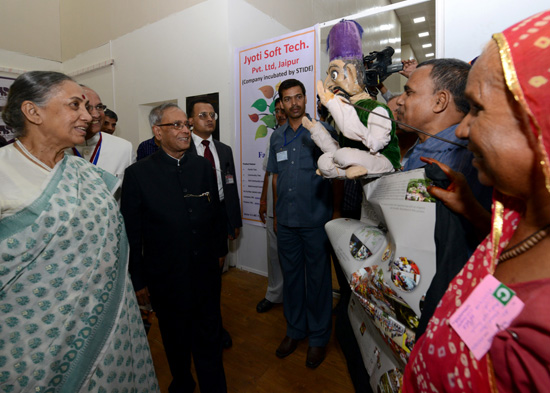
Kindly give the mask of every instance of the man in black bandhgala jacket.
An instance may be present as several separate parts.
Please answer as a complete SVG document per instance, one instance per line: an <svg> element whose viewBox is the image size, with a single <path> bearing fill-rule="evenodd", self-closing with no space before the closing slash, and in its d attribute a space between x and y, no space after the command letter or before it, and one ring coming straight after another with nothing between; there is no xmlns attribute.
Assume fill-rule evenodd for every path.
<svg viewBox="0 0 550 393"><path fill-rule="evenodd" d="M193 358L201 392L227 392L222 359L222 348L220 298L221 278L219 272L219 259L227 254L227 235L226 224L222 217L215 174L209 160L187 151L192 142L186 115L176 104L163 104L153 109L149 117L153 131L160 144L160 150L126 169L122 191L121 210L124 217L130 245L130 274L140 304L151 303L158 317L161 334L173 379L169 392L192 392L196 385L191 373L191 354Z"/></svg>

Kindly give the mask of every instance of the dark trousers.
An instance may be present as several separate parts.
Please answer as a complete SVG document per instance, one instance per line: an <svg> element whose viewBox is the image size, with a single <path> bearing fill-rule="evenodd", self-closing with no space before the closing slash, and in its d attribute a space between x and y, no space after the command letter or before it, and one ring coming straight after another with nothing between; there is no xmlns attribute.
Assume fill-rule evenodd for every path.
<svg viewBox="0 0 550 393"><path fill-rule="evenodd" d="M332 294L329 243L324 227L302 228L289 227L277 224L277 241L280 261L284 278L284 288L283 293L284 303L284 312L287 322L287 335L294 339L302 339L309 336L309 346L326 346L331 336Z"/></svg>
<svg viewBox="0 0 550 393"><path fill-rule="evenodd" d="M193 359L201 392L223 393L227 392L226 382L222 358L220 298L219 292L212 293L203 293L200 299L193 301L193 305L184 311L176 307L169 307L158 309L157 314L162 339L173 379L169 389L169 393L193 392L196 385L191 373L191 355ZM203 278L208 281L208 276Z"/></svg>

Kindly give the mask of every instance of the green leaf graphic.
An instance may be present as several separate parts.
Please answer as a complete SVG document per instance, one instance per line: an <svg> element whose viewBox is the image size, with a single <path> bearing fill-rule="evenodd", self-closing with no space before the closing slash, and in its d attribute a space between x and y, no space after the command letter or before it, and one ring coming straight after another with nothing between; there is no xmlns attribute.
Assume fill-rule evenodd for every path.
<svg viewBox="0 0 550 393"><path fill-rule="evenodd" d="M267 106L267 103L265 99L259 99L251 106L262 112L266 110Z"/></svg>
<svg viewBox="0 0 550 393"><path fill-rule="evenodd" d="M269 128L275 128L276 124L276 119L274 115L266 115L259 120L263 121Z"/></svg>
<svg viewBox="0 0 550 393"><path fill-rule="evenodd" d="M269 107L269 112L273 114L275 111L275 100L273 100Z"/></svg>
<svg viewBox="0 0 550 393"><path fill-rule="evenodd" d="M256 131L255 140L266 137L268 132L268 130L266 126L264 125L260 125Z"/></svg>

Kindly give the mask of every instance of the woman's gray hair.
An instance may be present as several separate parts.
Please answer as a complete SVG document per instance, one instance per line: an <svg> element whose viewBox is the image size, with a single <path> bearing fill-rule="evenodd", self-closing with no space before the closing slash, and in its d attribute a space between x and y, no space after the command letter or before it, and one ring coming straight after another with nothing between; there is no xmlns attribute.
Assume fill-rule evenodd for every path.
<svg viewBox="0 0 550 393"><path fill-rule="evenodd" d="M149 117L149 121L151 128L155 125L160 124L161 121L165 110L171 108L176 108L180 109L178 105L174 103L164 103L162 104L157 106L153 108L150 112Z"/></svg>
<svg viewBox="0 0 550 393"><path fill-rule="evenodd" d="M7 125L12 128L16 137L24 135L25 121L25 117L21 109L23 101L30 101L39 106L44 106L57 91L58 86L65 81L74 81L72 78L62 73L50 71L32 71L23 74L18 77L11 86L8 95L6 104L2 112L2 118Z"/></svg>

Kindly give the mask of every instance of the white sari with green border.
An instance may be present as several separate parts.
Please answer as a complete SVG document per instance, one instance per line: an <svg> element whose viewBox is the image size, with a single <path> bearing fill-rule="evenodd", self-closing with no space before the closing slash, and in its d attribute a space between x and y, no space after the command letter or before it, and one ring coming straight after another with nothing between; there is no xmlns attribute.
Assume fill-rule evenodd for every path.
<svg viewBox="0 0 550 393"><path fill-rule="evenodd" d="M122 393L159 391L148 344L132 285L127 272L128 246L123 220L110 190L116 183L115 177L79 158L67 156L55 169L48 184L40 196L28 206L16 213L0 220L0 392L103 392Z"/></svg>

